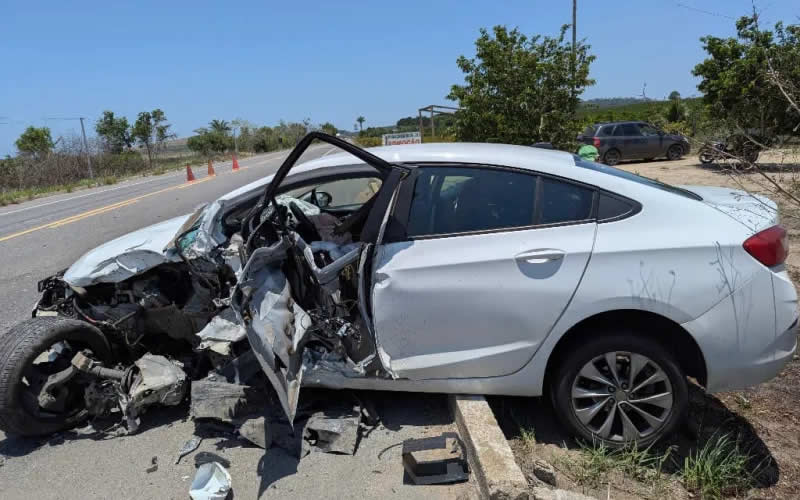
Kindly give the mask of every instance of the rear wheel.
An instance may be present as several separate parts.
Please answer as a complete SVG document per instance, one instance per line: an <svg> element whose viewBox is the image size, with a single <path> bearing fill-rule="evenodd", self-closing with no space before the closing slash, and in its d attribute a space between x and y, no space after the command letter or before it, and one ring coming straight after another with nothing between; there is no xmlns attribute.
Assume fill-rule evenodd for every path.
<svg viewBox="0 0 800 500"><path fill-rule="evenodd" d="M18 324L0 338L0 429L8 433L27 436L43 435L74 427L87 417L84 399L85 380L74 369L71 364L72 357L80 350L88 349L97 357L103 360L110 360L110 350L107 340L99 330L84 322L60 317L36 317Z"/></svg>
<svg viewBox="0 0 800 500"><path fill-rule="evenodd" d="M667 158L672 161L679 160L683 155L683 149L679 144L674 144L668 148L667 153Z"/></svg>
<svg viewBox="0 0 800 500"><path fill-rule="evenodd" d="M640 446L647 446L672 432L685 417L688 403L687 382L672 354L657 342L644 338L633 329L594 338L573 349L562 359L553 376L552 394L554 407L561 418L576 436L588 441L599 440L608 446L619 447L635 442Z"/></svg>
<svg viewBox="0 0 800 500"><path fill-rule="evenodd" d="M702 164L709 164L713 162L714 160L714 153L707 148L705 148L700 151L699 155L699 159Z"/></svg>
<svg viewBox="0 0 800 500"><path fill-rule="evenodd" d="M621 155L619 150L613 149L609 149L603 157L603 163L610 166L614 166L618 164L621 159Z"/></svg>

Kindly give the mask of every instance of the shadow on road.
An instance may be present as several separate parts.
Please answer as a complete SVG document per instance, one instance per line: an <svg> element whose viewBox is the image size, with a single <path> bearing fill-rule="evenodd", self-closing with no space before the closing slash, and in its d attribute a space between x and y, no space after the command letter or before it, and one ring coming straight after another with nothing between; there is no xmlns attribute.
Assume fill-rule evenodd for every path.
<svg viewBox="0 0 800 500"><path fill-rule="evenodd" d="M120 419L118 415L102 419L97 419L87 422L92 424L94 432L85 427L69 430L46 436L34 437L26 437L7 435L0 442L0 455L10 457L19 457L24 456L44 446L56 447L64 445L74 441L87 440L100 441L119 438L125 436L124 432L118 432ZM170 427L176 422L188 419L188 403L173 407L154 407L141 416L141 426L134 435L141 435L154 428Z"/></svg>

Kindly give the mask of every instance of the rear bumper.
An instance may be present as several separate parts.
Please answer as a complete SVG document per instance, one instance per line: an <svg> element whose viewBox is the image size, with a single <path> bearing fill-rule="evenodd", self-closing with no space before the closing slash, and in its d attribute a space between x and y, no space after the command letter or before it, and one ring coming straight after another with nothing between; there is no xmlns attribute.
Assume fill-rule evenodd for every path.
<svg viewBox="0 0 800 500"><path fill-rule="evenodd" d="M777 375L792 358L797 349L798 315L796 292L785 271L778 272L765 270L703 315L682 325L692 334L703 354L707 371L706 390L711 393L747 388L769 380Z"/></svg>

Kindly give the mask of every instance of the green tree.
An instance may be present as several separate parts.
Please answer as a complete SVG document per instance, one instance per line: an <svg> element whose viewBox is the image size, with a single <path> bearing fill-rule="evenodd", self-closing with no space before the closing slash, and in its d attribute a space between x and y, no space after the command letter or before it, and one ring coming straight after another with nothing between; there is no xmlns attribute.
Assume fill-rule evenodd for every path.
<svg viewBox="0 0 800 500"><path fill-rule="evenodd" d="M791 133L800 120L797 112L791 107L777 82L783 81L790 87L800 81L800 25L785 26L779 22L774 26L774 31L761 29L758 24L758 15L741 17L736 23L737 37L722 38L708 36L700 38L709 57L694 67L693 74L702 79L698 86L711 117L732 130L740 129L763 136L771 136Z"/></svg>
<svg viewBox="0 0 800 500"><path fill-rule="evenodd" d="M670 94L669 93L668 100L673 101L682 99L681 98L681 94L676 90L673 90Z"/></svg>
<svg viewBox="0 0 800 500"><path fill-rule="evenodd" d="M233 138L218 130L201 128L194 131L196 135L191 137L187 141L187 147L191 150L202 154L208 158L214 153L223 153L232 148L232 139Z"/></svg>
<svg viewBox="0 0 800 500"><path fill-rule="evenodd" d="M121 153L124 149L132 147L132 139L130 135L129 124L125 117L116 117L113 112L108 110L103 112L103 116L95 123L95 131L102 141L106 150L112 153Z"/></svg>
<svg viewBox="0 0 800 500"><path fill-rule="evenodd" d="M131 128L130 135L139 145L145 148L148 158L148 167L152 168L153 155L163 149L165 141L173 136L169 131L170 125L166 123L166 116L164 112L158 108L150 112L140 112L134 124Z"/></svg>
<svg viewBox="0 0 800 500"><path fill-rule="evenodd" d="M365 122L365 118L362 116L358 116L356 120L358 122L360 131L363 131L363 123Z"/></svg>
<svg viewBox="0 0 800 500"><path fill-rule="evenodd" d="M335 136L337 134L338 130L333 124L329 122L324 123L320 125L320 130L324 133Z"/></svg>
<svg viewBox="0 0 800 500"><path fill-rule="evenodd" d="M452 85L448 98L459 102L461 110L456 113L455 132L459 140L476 141L495 141L516 144L529 144L540 141L548 141L559 147L570 147L581 124L575 115L580 101L579 97L586 87L595 84L589 77L589 67L595 57L589 54L589 46L583 41L576 43L574 73L572 69L572 44L565 41L567 26L563 26L558 37L525 36L516 29L509 31L505 26L495 26L491 34L484 28L476 42L476 57L471 59L460 55L456 64L465 74L465 85Z"/></svg>
<svg viewBox="0 0 800 500"><path fill-rule="evenodd" d="M209 122L209 126L212 131L220 133L226 136L232 130L230 125L227 121L214 119Z"/></svg>
<svg viewBox="0 0 800 500"><path fill-rule="evenodd" d="M671 123L683 121L686 116L685 108L679 99L677 100L672 100L670 103L665 115L666 120Z"/></svg>
<svg viewBox="0 0 800 500"><path fill-rule="evenodd" d="M15 142L15 144L20 153L36 156L45 155L50 152L54 146L51 135L51 130L47 127L37 127L29 126L26 129Z"/></svg>

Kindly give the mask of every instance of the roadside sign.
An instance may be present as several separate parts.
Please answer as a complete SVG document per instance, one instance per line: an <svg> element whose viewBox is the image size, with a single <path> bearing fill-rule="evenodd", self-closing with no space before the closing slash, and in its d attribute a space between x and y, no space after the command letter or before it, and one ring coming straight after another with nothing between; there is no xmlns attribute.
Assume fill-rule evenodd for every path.
<svg viewBox="0 0 800 500"><path fill-rule="evenodd" d="M382 144L385 145L422 144L421 136L419 132L408 132L406 133L382 134Z"/></svg>

